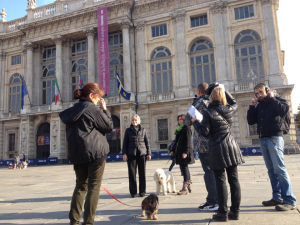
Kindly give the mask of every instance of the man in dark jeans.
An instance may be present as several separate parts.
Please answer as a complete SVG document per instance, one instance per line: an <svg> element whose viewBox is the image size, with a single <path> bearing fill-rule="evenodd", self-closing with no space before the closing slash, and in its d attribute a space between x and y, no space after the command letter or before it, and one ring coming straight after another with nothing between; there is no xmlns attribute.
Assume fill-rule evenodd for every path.
<svg viewBox="0 0 300 225"><path fill-rule="evenodd" d="M204 179L206 187L208 194L206 199L206 203L199 206L199 211L213 211L218 210L219 207L216 187L216 183L215 179L214 172L210 170L209 165L209 158L208 139L200 135L198 132L194 131L193 142L194 150L199 153L199 157L204 173ZM200 83L197 88L197 98L192 105L200 112L202 112L208 108L209 102L208 89L209 85L206 83ZM192 126L191 116L187 113L184 119L184 123L189 126Z"/></svg>
<svg viewBox="0 0 300 225"><path fill-rule="evenodd" d="M292 192L291 182L286 168L284 164L284 139L283 141L284 118L289 112L289 106L287 102L281 98L274 96L274 91L269 89L265 84L261 83L256 85L254 89L255 95L251 102L247 115L248 124L250 125L257 124L257 130L260 140L260 145L263 156L268 172L272 188L273 195L271 200L261 202L265 206L276 206L275 209L279 211L286 211L296 209L296 199Z"/></svg>

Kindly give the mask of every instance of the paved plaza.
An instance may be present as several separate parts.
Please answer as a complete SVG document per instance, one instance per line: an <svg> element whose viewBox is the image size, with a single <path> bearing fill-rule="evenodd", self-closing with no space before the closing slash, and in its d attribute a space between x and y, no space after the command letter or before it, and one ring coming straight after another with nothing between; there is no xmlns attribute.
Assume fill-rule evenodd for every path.
<svg viewBox="0 0 300 225"><path fill-rule="evenodd" d="M15 224L69 224L68 215L71 197L75 184L75 176L72 165L58 165L56 166L32 166L25 170L9 170L5 168L0 168L0 224L10 225ZM213 212L200 212L197 207L205 201L206 191L203 179L203 172L199 160L190 167L193 192L186 196L179 196L173 193L166 196L159 195L158 221L147 221L145 217L141 217L141 207L129 207L121 204L112 198L102 189L96 215L95 224L110 224L114 225L123 224L216 224L217 222L212 219ZM286 212L278 212L272 207L263 207L260 202L271 199L271 187L263 160L261 156L245 157L246 164L239 166L239 174L242 191L241 213L239 221L230 221L226 224L236 224L251 225L260 224L293 225L300 224L300 155L285 156L286 165L293 185L293 191L298 199L298 209ZM103 182L103 186L124 203L134 206L141 205L142 197L131 198L128 188L127 166L125 162L109 162L106 166ZM166 167L167 160L153 160L147 163L147 194L154 193L156 187L153 178L154 171L158 168L169 167L170 161ZM179 166L174 166L173 173L175 177L177 191L181 188L183 179L180 175Z"/></svg>

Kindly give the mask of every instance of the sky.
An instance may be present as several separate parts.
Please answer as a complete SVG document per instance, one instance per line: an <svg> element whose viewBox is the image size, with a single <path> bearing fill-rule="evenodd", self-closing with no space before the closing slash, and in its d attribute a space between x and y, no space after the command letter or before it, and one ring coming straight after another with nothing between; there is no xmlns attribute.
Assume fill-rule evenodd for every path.
<svg viewBox="0 0 300 225"><path fill-rule="evenodd" d="M285 62L284 71L288 78L289 84L295 84L295 86L292 95L292 99L293 111L295 114L300 103L300 67L298 67L300 58L299 56L300 50L299 36L300 32L297 15L299 14L300 2L299 0L280 0L279 5L279 9L277 12L281 45L281 49L285 51ZM27 0L0 0L0 9L5 8L7 15L6 20L8 21L20 18L26 15L27 4ZM37 7L52 3L56 0L36 0L37 4Z"/></svg>

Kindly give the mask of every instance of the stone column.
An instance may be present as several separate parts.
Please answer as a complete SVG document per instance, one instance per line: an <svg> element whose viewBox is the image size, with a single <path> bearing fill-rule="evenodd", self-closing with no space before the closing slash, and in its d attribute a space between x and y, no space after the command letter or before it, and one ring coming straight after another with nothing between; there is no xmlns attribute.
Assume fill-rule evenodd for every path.
<svg viewBox="0 0 300 225"><path fill-rule="evenodd" d="M6 52L2 52L4 51L0 52L0 78L2 82L1 81L0 88L0 114L3 114L4 110L5 94L4 89L5 91L5 75L6 59Z"/></svg>
<svg viewBox="0 0 300 225"><path fill-rule="evenodd" d="M57 35L51 38L55 42L56 46L56 76L58 84L60 90L62 90L63 85L62 78L62 45L64 40L62 36L61 35ZM57 104L60 105L62 103L61 94L59 97L59 100Z"/></svg>
<svg viewBox="0 0 300 225"><path fill-rule="evenodd" d="M38 47L34 49L33 54L34 63L33 72L33 80L32 97L30 96L32 104L33 106L41 105L42 101L42 89L40 88L41 84L42 62L42 53L43 47L39 46L36 46Z"/></svg>
<svg viewBox="0 0 300 225"><path fill-rule="evenodd" d="M4 122L1 121L0 124L0 160L3 160L4 158L4 150L3 146L4 148L3 143L4 145L3 140L4 133L3 130L4 126Z"/></svg>
<svg viewBox="0 0 300 225"><path fill-rule="evenodd" d="M64 41L63 48L63 73L62 84L63 88L61 90L62 97L64 101L68 102L72 100L70 80L71 66L71 59L70 61L71 55L71 49L72 43L68 38L65 43Z"/></svg>
<svg viewBox="0 0 300 225"><path fill-rule="evenodd" d="M25 96L24 110L25 109L31 108L31 102L33 91L33 50L35 47L33 43L29 41L29 42L24 43L23 46L26 50L26 67L25 80L28 94L27 97Z"/></svg>
<svg viewBox="0 0 300 225"><path fill-rule="evenodd" d="M228 90L233 91L233 85L229 85L229 81L231 78L231 68L229 50L229 46L227 26L227 8L228 2L222 1L223 2L218 2L210 4L210 10L213 16L214 23L215 39L216 67L217 65L217 81L220 83L225 84L225 88Z"/></svg>
<svg viewBox="0 0 300 225"><path fill-rule="evenodd" d="M95 82L95 46L94 41L95 31L93 27L88 27L90 28L86 28L83 30L86 34L88 41L88 82Z"/></svg>
<svg viewBox="0 0 300 225"><path fill-rule="evenodd" d="M269 81L270 86L279 86L285 84L286 76L281 76L283 72L283 66L281 58L281 50L279 36L276 12L278 8L279 0L261 0L265 25L265 31L268 53L269 63L270 69L269 67L270 74Z"/></svg>
<svg viewBox="0 0 300 225"><path fill-rule="evenodd" d="M176 37L174 41L175 49L175 55L177 55L176 59L177 62L176 75L178 94L179 97L189 96L189 86L187 76L187 70L186 51L185 30L185 17L186 15L185 10L179 10L174 13L171 14L171 18L172 18L174 26L176 27Z"/></svg>
<svg viewBox="0 0 300 225"><path fill-rule="evenodd" d="M123 85L125 90L129 92L132 92L131 85L131 68L130 53L130 49L129 30L131 24L129 20L124 20L119 23L121 27L122 31L123 41L123 63L124 79L124 83Z"/></svg>
<svg viewBox="0 0 300 225"><path fill-rule="evenodd" d="M137 45L137 50L138 70L138 77L139 93L139 97L140 101L146 101L147 89L146 67L145 60L145 41L144 34L145 22L143 21L139 21L137 24L136 29L137 33L137 37L136 41Z"/></svg>

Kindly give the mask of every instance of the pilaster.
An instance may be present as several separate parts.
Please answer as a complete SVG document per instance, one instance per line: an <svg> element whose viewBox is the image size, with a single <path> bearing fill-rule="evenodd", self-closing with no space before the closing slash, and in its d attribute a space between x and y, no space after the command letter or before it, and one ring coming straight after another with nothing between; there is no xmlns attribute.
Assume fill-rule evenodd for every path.
<svg viewBox="0 0 300 225"><path fill-rule="evenodd" d="M4 122L0 121L0 160L3 160L4 158L4 148L3 143L4 145L3 141L4 131L3 133L4 126Z"/></svg>
<svg viewBox="0 0 300 225"><path fill-rule="evenodd" d="M127 128L130 126L131 122L131 117L136 114L135 111L135 105L133 104L125 104L127 105L123 105L119 108L121 108L120 113L120 129L121 145L122 147L124 135Z"/></svg>
<svg viewBox="0 0 300 225"><path fill-rule="evenodd" d="M5 94L4 95L5 83L5 75L6 59L6 52L1 51L0 54L0 76L2 83L1 81L0 88L0 114L2 114L4 110Z"/></svg>
<svg viewBox="0 0 300 225"><path fill-rule="evenodd" d="M85 33L87 37L88 41L88 82L95 82L95 47L94 40L95 32L94 27L88 27L83 30Z"/></svg>
<svg viewBox="0 0 300 225"><path fill-rule="evenodd" d="M24 106L25 110L31 107L29 97L30 99L32 98L33 90L33 51L36 46L30 41L26 41L28 42L23 43L23 51L27 50L26 51L26 68L25 79L27 90L28 95L25 96L25 102Z"/></svg>
<svg viewBox="0 0 300 225"><path fill-rule="evenodd" d="M64 75L62 79L63 87L65 87L61 89L62 98L67 102L71 101L72 99L71 87L70 82L71 66L71 59L70 61L71 55L71 51L72 41L69 39L68 39L64 42L63 47L63 55L62 59L63 67L63 73Z"/></svg>

